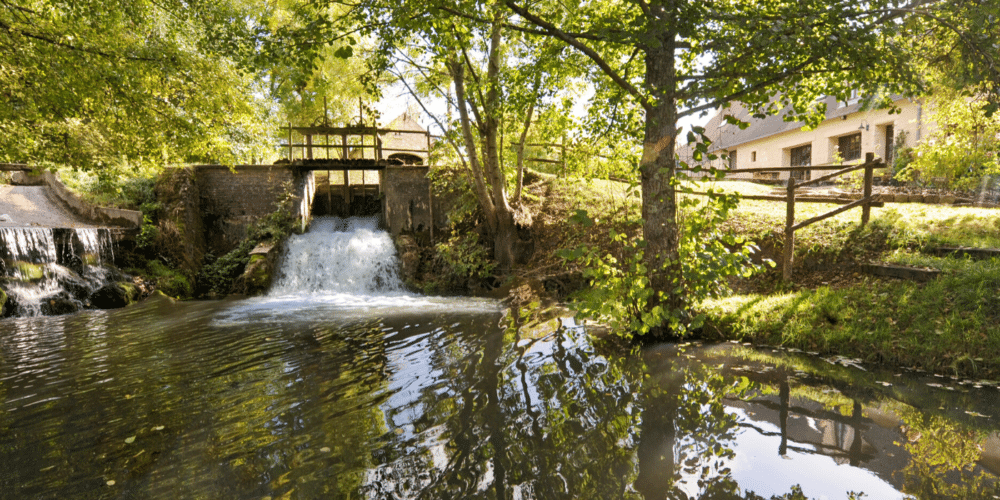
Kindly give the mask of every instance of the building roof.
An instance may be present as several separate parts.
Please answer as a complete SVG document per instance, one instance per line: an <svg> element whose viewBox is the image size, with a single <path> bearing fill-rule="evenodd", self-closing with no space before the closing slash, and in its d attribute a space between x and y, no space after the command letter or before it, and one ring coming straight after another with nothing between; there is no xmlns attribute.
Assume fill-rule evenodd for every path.
<svg viewBox="0 0 1000 500"><path fill-rule="evenodd" d="M753 118L751 113L742 103L734 102L727 108L720 109L709 121L705 126L705 132L713 142L710 148L711 151L725 150L770 136L801 129L805 124L800 121L786 121L785 117L790 111L790 107L786 107L780 113L760 119ZM855 100L845 106L842 101L838 102L835 97L827 96L820 100L827 104L825 120L843 117L862 110L863 101ZM742 129L725 121L725 115L730 115L745 122L750 123L749 127ZM898 96L893 96L893 101L899 101L905 98Z"/></svg>

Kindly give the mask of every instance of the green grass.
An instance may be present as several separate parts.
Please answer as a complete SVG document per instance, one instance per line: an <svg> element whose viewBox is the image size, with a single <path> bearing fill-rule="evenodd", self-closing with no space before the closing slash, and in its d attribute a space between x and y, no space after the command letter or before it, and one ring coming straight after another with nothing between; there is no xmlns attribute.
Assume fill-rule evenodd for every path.
<svg viewBox="0 0 1000 500"><path fill-rule="evenodd" d="M795 290L795 283L781 283L778 270L771 270L768 276L751 278L766 292L734 296L705 302L698 307L708 313L709 321L702 334L711 339L730 339L785 346L861 359L866 362L918 368L934 372L984 378L1000 378L1000 260L975 261L962 258L936 257L921 252L940 246L1000 247L1000 209L958 207L912 203L888 203L882 208L873 208L870 224L860 227L861 209L854 209L796 231L796 262L825 262L834 267L876 261L941 270L941 276L927 283L859 276L847 286ZM605 181L568 180L557 180L551 194L566 198L563 203L570 208L585 207L592 217L609 219L639 212L639 195L627 196L627 184ZM772 259L780 255L787 205L781 201L743 200L724 228L770 248ZM775 194L775 187L739 181L697 183L693 189L703 192L710 188L747 195ZM833 210L840 205L820 203L796 204L796 222Z"/></svg>
<svg viewBox="0 0 1000 500"><path fill-rule="evenodd" d="M914 367L936 372L967 376L1000 377L1000 259L978 261L908 256L904 253L894 253L896 262L928 265L943 270L940 277L927 283L866 278L854 285L839 289L824 287L812 290L731 296L723 299L707 301L701 305L711 318L706 334L720 338L730 338L856 357L868 362Z"/></svg>

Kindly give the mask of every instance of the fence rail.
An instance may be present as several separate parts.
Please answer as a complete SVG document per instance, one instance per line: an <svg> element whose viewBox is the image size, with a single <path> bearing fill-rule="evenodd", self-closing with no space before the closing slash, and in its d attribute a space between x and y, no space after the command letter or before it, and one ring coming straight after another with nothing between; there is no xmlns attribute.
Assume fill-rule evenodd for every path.
<svg viewBox="0 0 1000 500"><path fill-rule="evenodd" d="M744 196L748 199L786 200L786 218L784 230L785 239L782 258L782 267L783 279L787 281L791 279L794 262L795 231L860 206L862 208L861 225L865 226L869 222L871 207L882 206L881 202L875 201L872 192L873 174L875 169L884 168L887 164L872 153L868 153L864 163L850 166L836 165L820 165L729 170L723 171L726 176L735 174L758 173L797 172L810 170L833 171L832 173L814 179L797 182L793 175L789 177L785 196ZM847 202L843 200L824 200L813 197L796 197L796 189L826 181L848 173L864 169L863 193L860 199ZM825 213L797 223L795 221L795 207L797 202L808 202L848 203Z"/></svg>

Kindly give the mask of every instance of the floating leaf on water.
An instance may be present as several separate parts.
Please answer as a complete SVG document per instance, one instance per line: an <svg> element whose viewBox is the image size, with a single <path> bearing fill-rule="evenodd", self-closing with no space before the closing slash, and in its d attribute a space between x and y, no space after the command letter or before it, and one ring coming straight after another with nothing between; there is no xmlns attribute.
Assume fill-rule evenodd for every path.
<svg viewBox="0 0 1000 500"><path fill-rule="evenodd" d="M927 383L926 385L930 387L939 388L943 387L942 384L936 383Z"/></svg>
<svg viewBox="0 0 1000 500"><path fill-rule="evenodd" d="M160 431L164 429L165 427L161 425L162 426L157 426L152 428L153 431Z"/></svg>
<svg viewBox="0 0 1000 500"><path fill-rule="evenodd" d="M328 447L321 447L319 451L323 453L328 453L332 450Z"/></svg>
<svg viewBox="0 0 1000 500"><path fill-rule="evenodd" d="M877 381L878 384L888 387L893 385L892 384L888 382L884 381Z"/></svg>
<svg viewBox="0 0 1000 500"><path fill-rule="evenodd" d="M109 480L106 482L107 486L114 486L116 483L116 481L114 480Z"/></svg>
<svg viewBox="0 0 1000 500"><path fill-rule="evenodd" d="M125 441L126 444L131 444L135 441L136 437L137 436L133 436L126 438Z"/></svg>
<svg viewBox="0 0 1000 500"><path fill-rule="evenodd" d="M977 412L971 411L965 411L965 413L971 416L984 418L988 418L988 415L981 414Z"/></svg>

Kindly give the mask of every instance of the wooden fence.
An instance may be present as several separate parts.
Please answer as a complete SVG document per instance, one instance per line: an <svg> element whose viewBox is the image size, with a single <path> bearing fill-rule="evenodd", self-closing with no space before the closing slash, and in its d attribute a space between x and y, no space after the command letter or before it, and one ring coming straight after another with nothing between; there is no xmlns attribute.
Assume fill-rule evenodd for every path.
<svg viewBox="0 0 1000 500"><path fill-rule="evenodd" d="M860 206L862 210L861 221L862 227L869 222L871 207L883 206L881 202L876 201L872 195L872 187L874 170L886 166L882 159L877 159L873 153L868 153L864 163L845 167L841 165L823 165L765 168L743 169L724 171L726 175L741 174L816 171L835 171L814 179L798 181L791 175L788 180L786 196L744 196L745 199L765 199L786 201L786 220L784 232L785 237L782 260L783 279L790 280L792 274L795 238L794 233L799 229ZM830 180L853 171L864 169L863 193L860 199L847 202L842 206L825 213L797 223L795 221L795 210L796 202L842 203L842 200L832 200L813 197L796 197L796 189Z"/></svg>

